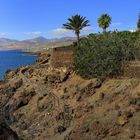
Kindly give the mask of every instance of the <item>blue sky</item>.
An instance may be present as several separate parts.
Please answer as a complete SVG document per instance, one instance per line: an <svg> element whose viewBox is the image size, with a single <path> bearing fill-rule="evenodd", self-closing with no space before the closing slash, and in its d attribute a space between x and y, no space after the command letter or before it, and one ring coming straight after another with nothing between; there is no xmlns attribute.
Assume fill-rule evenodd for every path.
<svg viewBox="0 0 140 140"><path fill-rule="evenodd" d="M62 24L66 22L68 17L75 14L79 14L85 16L89 19L91 23L91 27L85 29L81 34L87 34L91 32L97 32L101 30L98 28L97 19L100 15L104 13L108 13L112 18L112 23L109 30L115 29L122 30L129 30L136 29L136 23L138 18L138 14L140 11L140 0L0 0L0 37L3 37L21 40L41 36L48 38L53 38L67 36L71 36L72 34L71 32L61 29Z"/></svg>

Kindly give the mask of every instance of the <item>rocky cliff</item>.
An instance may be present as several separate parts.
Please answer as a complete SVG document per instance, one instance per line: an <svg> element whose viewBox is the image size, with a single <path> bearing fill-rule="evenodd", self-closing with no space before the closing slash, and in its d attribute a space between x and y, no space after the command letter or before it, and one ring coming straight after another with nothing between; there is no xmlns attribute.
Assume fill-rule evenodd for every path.
<svg viewBox="0 0 140 140"><path fill-rule="evenodd" d="M4 116L9 126L9 128L15 131L25 140L98 140L140 140L140 80L135 78L126 78L110 79L103 81L96 79L84 79L77 75L72 70L63 68L51 69L49 61L50 55L43 54L39 56L36 63L30 66L22 67L16 70L10 71L5 75L5 81L0 82L0 106L3 110L5 115Z"/></svg>
<svg viewBox="0 0 140 140"><path fill-rule="evenodd" d="M17 134L17 133L12 130L8 125L5 120L4 116L2 112L0 112L0 140L20 140L20 139Z"/></svg>

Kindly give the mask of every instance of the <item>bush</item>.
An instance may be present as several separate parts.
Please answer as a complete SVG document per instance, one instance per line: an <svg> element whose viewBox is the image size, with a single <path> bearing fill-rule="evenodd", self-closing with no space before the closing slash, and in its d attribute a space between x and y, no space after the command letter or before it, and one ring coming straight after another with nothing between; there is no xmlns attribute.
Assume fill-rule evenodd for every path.
<svg viewBox="0 0 140 140"><path fill-rule="evenodd" d="M117 32L112 32L114 33L108 32L110 33L98 34L92 34L87 37L88 38L84 38L80 41L80 45L74 47L74 65L75 69L81 76L85 78L100 77L109 77L116 76L122 74L124 65L124 61L125 57L123 47L124 49L124 44L120 37L119 37Z"/></svg>
<svg viewBox="0 0 140 140"><path fill-rule="evenodd" d="M134 56L136 60L140 60L140 34L139 34L134 44L135 51L134 52Z"/></svg>
<svg viewBox="0 0 140 140"><path fill-rule="evenodd" d="M137 39L138 39L139 33L140 32L136 32L122 31L124 32L119 32L117 33L119 37L120 37L124 44L123 50L125 55L125 60L130 61L130 60L134 60L135 59L137 54L138 48L134 45Z"/></svg>

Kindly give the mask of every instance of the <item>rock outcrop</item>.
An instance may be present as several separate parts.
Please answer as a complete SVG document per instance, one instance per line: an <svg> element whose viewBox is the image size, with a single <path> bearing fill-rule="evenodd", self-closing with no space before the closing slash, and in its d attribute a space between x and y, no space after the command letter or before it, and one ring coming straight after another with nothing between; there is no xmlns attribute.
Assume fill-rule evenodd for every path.
<svg viewBox="0 0 140 140"><path fill-rule="evenodd" d="M6 81L0 82L0 108L3 109L5 118L7 123L0 122L0 140L6 135L6 140L14 140L16 133L28 140L102 140L139 140L140 138L140 80L133 78L110 79L103 81L94 78L89 80L83 79L79 76L69 69L64 68L58 69L51 69L49 66L49 61L50 55L43 55L42 57L41 54L36 63L30 66L22 67L14 71L9 71L6 76ZM12 128L15 132L11 131Z"/></svg>
<svg viewBox="0 0 140 140"><path fill-rule="evenodd" d="M0 115L0 140L20 140L20 139L17 134L17 133L12 130L7 124L5 121L4 116L1 112Z"/></svg>

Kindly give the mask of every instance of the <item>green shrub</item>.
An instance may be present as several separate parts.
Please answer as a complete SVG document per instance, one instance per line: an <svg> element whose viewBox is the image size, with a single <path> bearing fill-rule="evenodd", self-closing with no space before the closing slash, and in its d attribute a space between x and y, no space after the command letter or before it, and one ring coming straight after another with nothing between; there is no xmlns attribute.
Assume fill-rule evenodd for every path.
<svg viewBox="0 0 140 140"><path fill-rule="evenodd" d="M140 32L134 44L135 51L134 52L134 56L136 60L140 60Z"/></svg>
<svg viewBox="0 0 140 140"><path fill-rule="evenodd" d="M114 33L108 32L110 33L98 34L92 34L87 37L88 38L84 38L80 41L80 45L74 47L74 66L76 70L81 76L85 78L100 77L110 77L119 75L123 72L124 58L124 52L122 48L124 48L124 44L120 37L117 34L117 32L112 32Z"/></svg>
<svg viewBox="0 0 140 140"><path fill-rule="evenodd" d="M137 39L138 39L139 33L140 32L136 32L122 31L124 32L119 32L117 33L119 37L120 37L124 44L123 51L124 49L125 58L127 61L134 60L135 59L137 54L137 50L138 50L136 46L134 45Z"/></svg>

